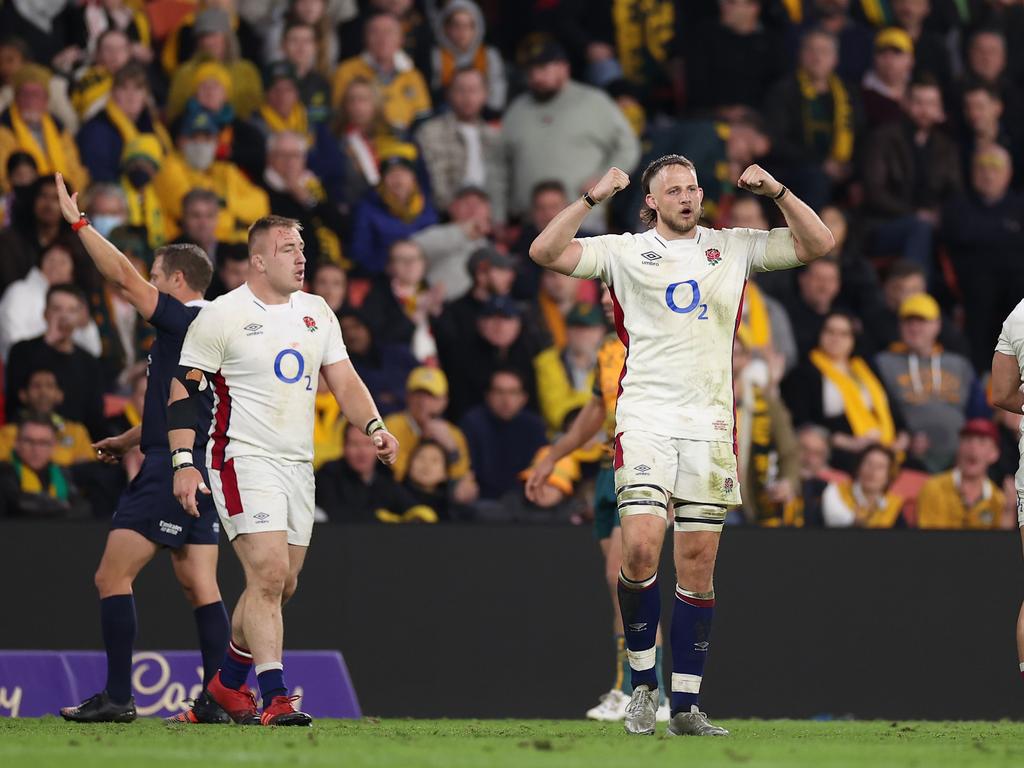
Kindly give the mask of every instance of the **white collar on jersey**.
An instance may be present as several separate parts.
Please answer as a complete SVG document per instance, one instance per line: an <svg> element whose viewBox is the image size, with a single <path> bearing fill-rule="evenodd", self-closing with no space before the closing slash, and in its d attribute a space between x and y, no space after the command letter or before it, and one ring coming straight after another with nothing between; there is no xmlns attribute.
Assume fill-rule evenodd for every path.
<svg viewBox="0 0 1024 768"><path fill-rule="evenodd" d="M203 307L209 304L210 302L204 299L197 299L185 303L185 306L190 307Z"/></svg>
<svg viewBox="0 0 1024 768"><path fill-rule="evenodd" d="M667 248L677 245L697 245L701 243L703 232L703 228L697 225L696 230L696 236L693 238L677 238L672 240L666 241L653 229L649 230L651 235L662 247Z"/></svg>

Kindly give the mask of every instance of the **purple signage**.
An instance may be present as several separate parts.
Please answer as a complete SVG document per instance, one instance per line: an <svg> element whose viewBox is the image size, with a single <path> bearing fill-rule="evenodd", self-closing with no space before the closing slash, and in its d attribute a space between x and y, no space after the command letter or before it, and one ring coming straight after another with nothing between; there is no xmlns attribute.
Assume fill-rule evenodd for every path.
<svg viewBox="0 0 1024 768"><path fill-rule="evenodd" d="M0 651L0 717L34 717L57 714L60 707L75 704L104 688L107 661L103 652L65 651ZM188 709L188 700L197 697L202 687L202 664L198 653L179 651L138 651L133 658L132 685L140 717L167 717ZM292 693L302 697L297 704L315 718L360 718L361 714L357 698L341 654L336 651L293 651L284 653L286 679ZM253 675L248 682L255 688L256 682Z"/></svg>

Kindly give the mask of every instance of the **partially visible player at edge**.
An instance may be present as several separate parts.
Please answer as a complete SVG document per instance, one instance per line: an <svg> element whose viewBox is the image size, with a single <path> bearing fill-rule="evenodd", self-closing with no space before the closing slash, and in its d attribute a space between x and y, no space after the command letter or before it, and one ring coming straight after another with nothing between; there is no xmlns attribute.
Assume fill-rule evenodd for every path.
<svg viewBox="0 0 1024 768"><path fill-rule="evenodd" d="M733 341L740 316L745 285L751 272L793 268L823 256L834 248L834 239L818 215L757 164L745 169L737 186L775 200L789 225L770 232L744 229L714 230L699 226L703 196L693 163L680 155L666 155L652 162L642 173L644 204L640 218L652 228L643 233L574 239L590 209L629 185L627 173L612 167L590 192L561 211L531 244L530 257L539 265L580 279L601 278L612 293L617 331L628 351L616 410L615 485L624 543L618 593L634 687L624 720L627 733L654 734L658 696L655 672L655 633L662 612L656 576L669 504L674 504L676 588L670 638L673 660L669 735L728 735L726 730L710 723L697 706L715 603L713 571L726 512L741 503L735 453L732 368Z"/></svg>
<svg viewBox="0 0 1024 768"><path fill-rule="evenodd" d="M167 414L175 497L190 514L197 515L197 493L212 494L223 526L244 569L246 585L232 616L231 640L221 668L208 685L209 694L236 722L269 725L311 725L308 714L296 711L284 681L282 605L294 594L311 536L314 518L313 425L318 379L321 374L347 417L373 438L379 459L388 465L395 460L399 443L385 428L371 396L349 360L337 318L322 297L302 292L305 264L300 223L291 219L271 215L257 220L248 231L249 281L206 306L190 327L183 345L177 378L172 382ZM191 452L198 421L196 402L207 388L213 387L215 401L208 448L210 488L204 484ZM255 696L244 683L254 664L264 707L258 719Z"/></svg>
<svg viewBox="0 0 1024 768"><path fill-rule="evenodd" d="M993 356L991 379L992 404L1013 413L1024 413L1024 394L1021 389L1024 376L1024 301L1021 301L1011 312L1004 322ZM1017 520L1024 546L1024 436L1021 436L1019 444L1021 455L1020 465L1015 476L1015 486L1017 498ZM1022 603L1016 626L1016 636L1020 674L1024 680L1024 603Z"/></svg>
<svg viewBox="0 0 1024 768"><path fill-rule="evenodd" d="M580 411L567 431L554 443L532 469L525 486L526 495L533 501L554 470L557 462L585 445L601 431L606 432L608 456L602 460L595 481L593 508L593 531L605 561L605 569L613 605L613 630L616 652L616 662L613 686L586 715L588 719L610 722L623 720L633 686L625 644L624 630L617 598L617 585L622 563L622 540L619 516L616 507L614 472L612 459L615 428L614 414L626 349L615 333L608 335L599 350L592 398ZM602 290L601 301L608 323L614 323L614 309L609 290L606 285ZM660 686L661 680L661 639L660 627L656 636L655 671ZM657 715L658 722L669 719L669 706L662 690Z"/></svg>
<svg viewBox="0 0 1024 768"><path fill-rule="evenodd" d="M198 518L187 515L174 498L166 426L166 402L186 331L205 303L202 298L212 278L212 266L205 252L193 245L171 245L156 249L148 283L123 253L97 232L78 208L77 194L69 196L60 173L55 178L62 214L76 232L100 273L156 328L156 337L150 351L142 425L95 444L99 460L115 462L134 445L140 445L145 457L139 473L122 496L112 518L111 530L94 580L100 596L101 627L107 658L106 689L75 706L61 709L64 719L82 722L130 722L137 717L131 690L131 665L137 626L133 590L134 578L162 547L170 548L173 570L194 610L206 684L215 673L227 647L231 627L216 582L219 524L213 503L204 498ZM202 694L191 709L174 718L183 722L229 723L226 713ZM199 409L203 425L209 423L211 399L207 393ZM196 447L204 447L206 436L201 434ZM205 474L205 461L196 464Z"/></svg>

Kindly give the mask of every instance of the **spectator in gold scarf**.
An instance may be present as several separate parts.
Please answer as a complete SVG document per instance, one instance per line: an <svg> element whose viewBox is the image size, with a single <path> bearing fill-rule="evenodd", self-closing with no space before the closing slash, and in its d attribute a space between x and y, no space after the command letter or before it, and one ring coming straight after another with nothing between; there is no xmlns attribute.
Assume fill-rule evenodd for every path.
<svg viewBox="0 0 1024 768"><path fill-rule="evenodd" d="M905 500L890 490L898 470L896 457L891 449L872 443L858 455L852 480L832 484L827 487L823 496L823 514L826 527L892 528L906 525L901 513Z"/></svg>

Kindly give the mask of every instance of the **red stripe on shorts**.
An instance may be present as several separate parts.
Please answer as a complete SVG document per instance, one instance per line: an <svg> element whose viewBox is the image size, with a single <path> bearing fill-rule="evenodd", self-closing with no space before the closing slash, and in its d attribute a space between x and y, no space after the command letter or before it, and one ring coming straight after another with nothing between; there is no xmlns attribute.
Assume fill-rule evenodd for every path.
<svg viewBox="0 0 1024 768"><path fill-rule="evenodd" d="M220 472L220 478L227 511L229 516L234 516L242 513L243 511L234 464L234 458L225 461Z"/></svg>

